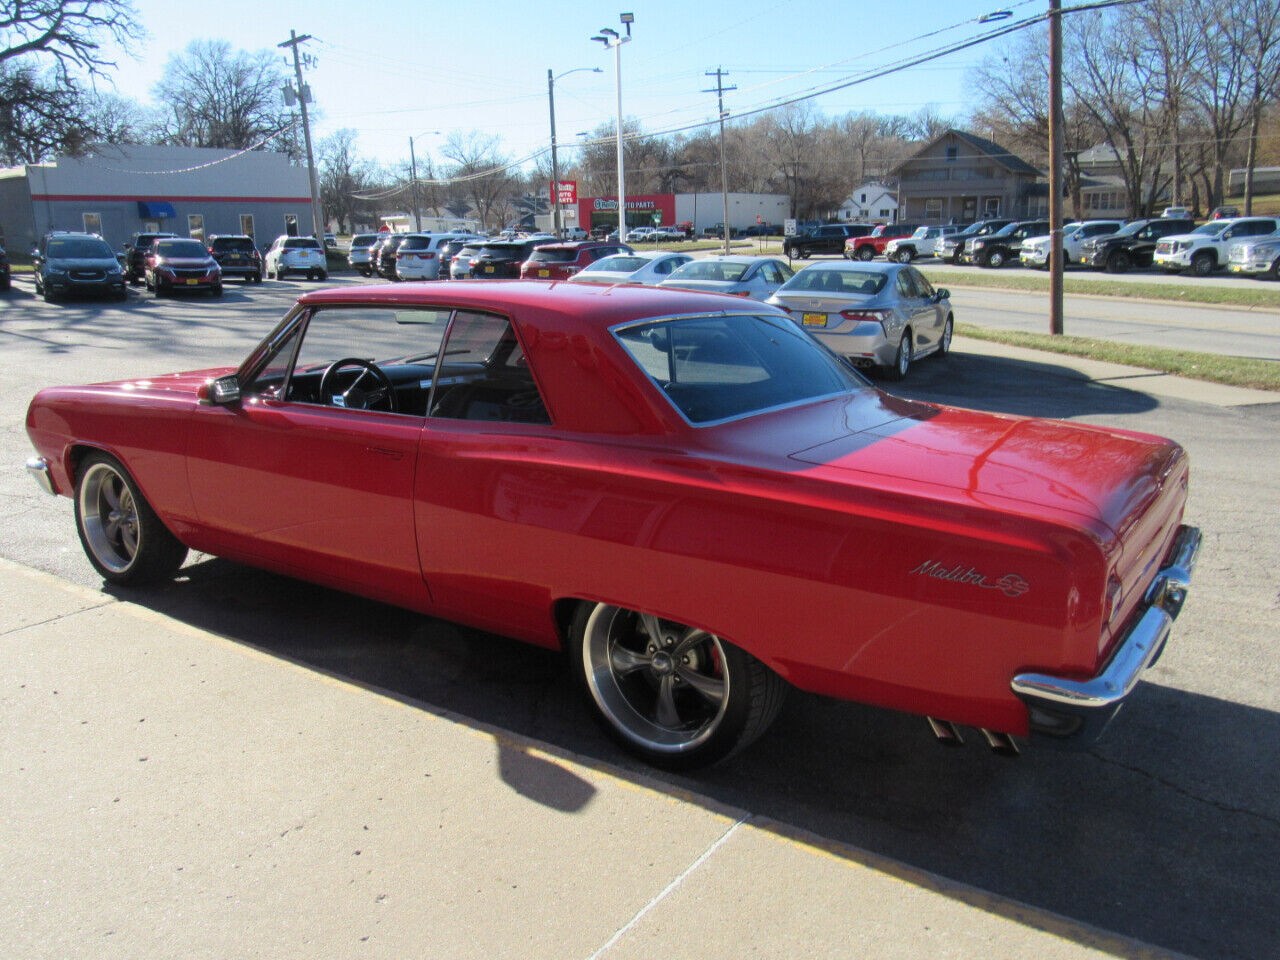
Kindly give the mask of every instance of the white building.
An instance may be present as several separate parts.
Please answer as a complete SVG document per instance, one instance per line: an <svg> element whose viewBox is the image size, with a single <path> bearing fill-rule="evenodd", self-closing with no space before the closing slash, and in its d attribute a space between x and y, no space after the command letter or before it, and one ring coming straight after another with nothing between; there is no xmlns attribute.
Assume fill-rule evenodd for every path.
<svg viewBox="0 0 1280 960"><path fill-rule="evenodd" d="M896 222L898 205L896 191L878 182L868 182L855 189L836 212L834 219L840 222L866 222L871 221L891 223Z"/></svg>

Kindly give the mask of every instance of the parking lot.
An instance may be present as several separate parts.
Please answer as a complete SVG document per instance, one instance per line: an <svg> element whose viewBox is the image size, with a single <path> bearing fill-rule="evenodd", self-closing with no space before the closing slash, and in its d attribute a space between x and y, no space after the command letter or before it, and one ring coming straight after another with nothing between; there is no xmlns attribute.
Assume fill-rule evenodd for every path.
<svg viewBox="0 0 1280 960"><path fill-rule="evenodd" d="M217 761L183 763L186 787L136 819L139 835L119 868L138 897L164 896L167 889L137 878L174 865L147 863L146 834L164 846L175 831L238 830L225 811L203 804L204 781L242 775L224 735L240 730L218 705L269 709L242 769L267 777L276 752L286 765L310 719L356 763L330 784L320 775L265 787L286 807L309 792L345 815L339 791L389 797L425 815L423 820L383 819L384 843L418 849L431 829L461 832L514 793L538 812L526 830L545 831L547 847L529 844L530 857L566 857L632 883L622 919L662 897L668 876L685 877L725 831L747 817L866 875L834 874L831 883L865 882L868 897L909 900L924 890L1021 930L1104 955L1254 959L1274 955L1280 932L1274 904L1280 843L1280 663L1277 659L1280 555L1279 398L1206 390L1192 397L1145 389L1143 375L958 339L951 358L922 360L894 391L913 398L1010 413L1067 418L1171 436L1189 449L1193 466L1189 519L1206 533L1197 579L1168 651L1102 743L1084 754L1030 748L1016 761L992 755L973 738L962 751L938 748L920 718L795 694L766 738L732 762L694 775L657 774L622 755L590 722L555 654L203 556L194 556L179 580L160 589L116 594L158 623L177 624L186 640L165 648L149 626L112 650L148 663L136 673L144 689L86 691L83 671L64 677L105 722L116 708L144 718L149 688L169 732L195 750L216 750ZM227 289L221 300L38 303L25 280L0 301L0 453L11 468L0 474L0 555L84 588L101 588L76 541L69 500L42 495L18 467L29 454L22 416L31 394L44 385L114 379L238 362L309 283L290 281ZM792 902L793 877L758 869L779 862L747 851L698 900L682 901L665 921L686 955L815 955L815 941L776 949L767 925L740 905L779 898L824 931L843 899ZM60 797L27 790L19 769L41 762L31 735L65 720L57 707L9 689L4 695L9 820L36 824L51 845L78 843L91 851L82 862L45 850L62 870L102 870L119 853L95 847L94 830L58 819ZM854 955L969 956L985 930L945 912L906 911L860 921L893 924L895 954L855 925L846 933ZM494 929L514 929L563 903L588 917L591 935L572 940L563 956L589 956L606 941L583 890L601 879L565 868L556 886L501 900L484 891ZM671 844L629 849L628 804L589 809L592 791L614 795L584 770L599 770L664 801L654 812ZM49 665L29 650L11 658L51 685L63 670L97 662L91 641L72 622L50 638ZM458 905L496 877L469 863L457 866L457 889L433 892L443 922L485 923ZM485 929L456 956L555 956L555 945L504 942ZM438 715L494 739L486 764L421 719ZM272 895L232 887L221 873L204 884L204 894L244 898L247 912L271 910ZM239 852L229 842L189 848L203 877ZM436 779L465 759L425 801L403 769L416 756ZM293 664L308 678L339 677L356 695L330 698L279 667ZM254 695L195 696L202 679L218 686L232 676ZM970 290L957 317L1000 310L992 296ZM1143 323L1096 299L1098 323ZM264 653L221 675L227 648ZM1207 309L1203 337L1240 320ZM236 926L244 915L205 909L200 922ZM724 923L750 924L758 940L724 939ZM338 864L321 859L310 864L324 891ZM321 829L364 831L330 811ZM398 718L370 691L384 692L410 712ZM546 744L550 765L528 759L530 742ZM247 867L268 892L275 882L261 863ZM502 851L481 846L476 860L506 863ZM1062 956L1030 938L1017 951ZM221 955L259 952L224 940ZM885 876L899 879L909 893L876 886ZM1264 341L1277 318L1268 314L1255 335ZM962 921L974 936L947 942ZM360 948L334 941L329 955ZM807 858L787 868L820 870ZM316 763L334 756L303 750Z"/></svg>

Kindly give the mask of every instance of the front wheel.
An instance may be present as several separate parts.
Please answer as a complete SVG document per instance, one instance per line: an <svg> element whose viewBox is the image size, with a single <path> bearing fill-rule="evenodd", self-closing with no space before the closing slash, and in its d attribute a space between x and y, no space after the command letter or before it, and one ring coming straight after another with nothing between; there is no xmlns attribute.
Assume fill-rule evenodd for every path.
<svg viewBox="0 0 1280 960"><path fill-rule="evenodd" d="M323 270L317 272L317 279L321 282L327 281L327 272Z"/></svg>
<svg viewBox="0 0 1280 960"><path fill-rule="evenodd" d="M1273 262L1269 270L1266 274L1272 281L1280 281L1280 258L1277 258L1277 260Z"/></svg>
<svg viewBox="0 0 1280 960"><path fill-rule="evenodd" d="M988 254L983 263L984 266L997 269L1003 266L1006 258L1003 252L999 250L995 250Z"/></svg>
<svg viewBox="0 0 1280 960"><path fill-rule="evenodd" d="M855 251L855 256L857 260L864 262L870 261L875 257L875 252L873 248L869 246L862 246Z"/></svg>
<svg viewBox="0 0 1280 960"><path fill-rule="evenodd" d="M212 298L220 298L223 294L223 287L220 285L215 285L210 288L210 293Z"/></svg>
<svg viewBox="0 0 1280 960"><path fill-rule="evenodd" d="M912 262L913 254L911 250L907 248L897 250L893 259L900 264L908 264Z"/></svg>
<svg viewBox="0 0 1280 960"><path fill-rule="evenodd" d="M187 556L187 548L168 531L137 488L132 478L118 460L104 453L92 453L81 464L76 485L74 502L77 527L82 545L92 565L109 582L122 585L136 585L172 577Z"/></svg>
<svg viewBox="0 0 1280 960"><path fill-rule="evenodd" d="M568 650L572 668L598 720L624 748L656 766L682 770L724 760L753 742L774 719L786 694L786 683L757 659L708 631L609 604L580 604L570 627Z"/></svg>
<svg viewBox="0 0 1280 960"><path fill-rule="evenodd" d="M937 356L941 358L947 356L950 352L953 335L953 317L948 315L944 325L944 329L941 337L938 342Z"/></svg>
<svg viewBox="0 0 1280 960"><path fill-rule="evenodd" d="M1118 273L1125 273L1131 268L1132 262L1128 253L1124 251L1117 251L1108 258L1106 264L1106 268L1107 272Z"/></svg>
<svg viewBox="0 0 1280 960"><path fill-rule="evenodd" d="M1190 270L1193 275L1202 277L1210 275L1214 270L1216 266L1216 262L1212 254L1206 252L1198 254L1192 259L1191 263Z"/></svg>

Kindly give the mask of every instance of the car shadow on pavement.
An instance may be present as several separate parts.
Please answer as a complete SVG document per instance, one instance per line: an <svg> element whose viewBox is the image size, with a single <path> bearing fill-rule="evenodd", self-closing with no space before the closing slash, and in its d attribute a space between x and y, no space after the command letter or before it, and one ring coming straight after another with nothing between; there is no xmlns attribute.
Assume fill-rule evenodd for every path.
<svg viewBox="0 0 1280 960"><path fill-rule="evenodd" d="M956 351L945 357L929 357L912 366L905 380L900 383L873 382L887 392L917 400L1000 413L1059 418L1095 415L1118 415L1142 413L1158 407L1159 401L1148 394L1122 386L1093 380L1069 365L1043 361L1030 361L981 353Z"/></svg>
<svg viewBox="0 0 1280 960"><path fill-rule="evenodd" d="M1280 850L1280 766L1274 762L1274 744L1280 741L1280 714L1149 682L1142 685L1101 744L1086 752L1057 751L1032 743L1017 760L993 755L973 730L960 750L938 747L920 718L793 691L776 724L760 741L727 763L684 776L656 771L620 752L592 721L558 653L224 561L197 557L170 586L146 591L111 590L120 597L215 634L483 729L505 731L611 767L621 775L688 799L691 792L852 848L828 847L835 855L874 865L877 856L905 865L904 878L1034 927L1044 922L994 895L1061 915L1074 922L1210 960L1268 956L1280 935L1274 903L1276 851ZM591 800L591 785L538 753L497 736L500 776L513 790L570 815ZM1150 955L1109 941L1106 950L1121 957ZM1086 941L1089 935L1053 927L1056 934ZM1166 658L1177 659L1176 634Z"/></svg>

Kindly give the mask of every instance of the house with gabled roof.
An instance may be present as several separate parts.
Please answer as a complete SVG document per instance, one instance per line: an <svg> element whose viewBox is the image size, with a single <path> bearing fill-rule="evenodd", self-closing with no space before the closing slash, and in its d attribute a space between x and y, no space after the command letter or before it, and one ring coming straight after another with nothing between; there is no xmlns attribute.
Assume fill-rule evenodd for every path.
<svg viewBox="0 0 1280 960"><path fill-rule="evenodd" d="M995 142L965 131L949 129L913 153L890 171L899 181L899 221L932 224L963 223L998 217L1026 218L1036 215L1042 199L1036 199L1034 186L1041 173L1037 168Z"/></svg>

